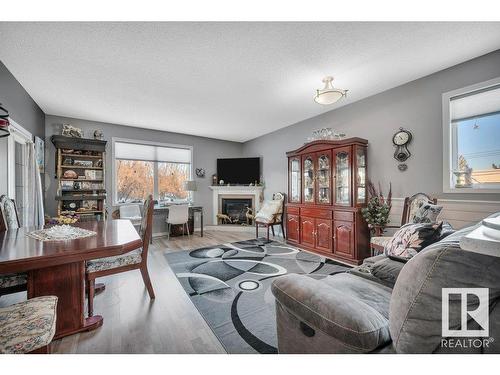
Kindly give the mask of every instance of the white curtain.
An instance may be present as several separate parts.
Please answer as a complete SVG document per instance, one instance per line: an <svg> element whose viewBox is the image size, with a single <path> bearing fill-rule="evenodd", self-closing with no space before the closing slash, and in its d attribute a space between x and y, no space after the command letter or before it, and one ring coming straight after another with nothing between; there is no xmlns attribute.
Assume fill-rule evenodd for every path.
<svg viewBox="0 0 500 375"><path fill-rule="evenodd" d="M44 218L43 195L40 172L36 162L35 149L35 145L32 143L27 144L28 177L28 198L26 203L27 209L27 226L40 226L44 224Z"/></svg>

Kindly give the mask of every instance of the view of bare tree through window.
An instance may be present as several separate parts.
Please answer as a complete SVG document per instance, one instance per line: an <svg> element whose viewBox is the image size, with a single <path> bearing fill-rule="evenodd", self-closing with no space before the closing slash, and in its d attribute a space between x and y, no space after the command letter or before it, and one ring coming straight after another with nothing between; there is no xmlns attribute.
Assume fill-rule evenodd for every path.
<svg viewBox="0 0 500 375"><path fill-rule="evenodd" d="M184 190L184 185L185 181L189 180L190 172L190 164L180 163L154 162L129 160L116 160L116 175L117 181L116 185L117 199L118 203L135 202L143 201L150 194L152 194L161 201L169 201L184 200L188 198L188 192ZM154 195L154 170L157 165L158 171L158 192Z"/></svg>
<svg viewBox="0 0 500 375"><path fill-rule="evenodd" d="M160 162L158 164L158 185L159 183L158 191L160 200L171 200L188 199L188 192L184 190L184 182L189 180L189 176L190 164L188 164Z"/></svg>
<svg viewBox="0 0 500 375"><path fill-rule="evenodd" d="M116 176L117 180L116 184L117 200L119 203L143 201L149 194L153 194L154 169L154 163L145 161L123 160L116 160Z"/></svg>

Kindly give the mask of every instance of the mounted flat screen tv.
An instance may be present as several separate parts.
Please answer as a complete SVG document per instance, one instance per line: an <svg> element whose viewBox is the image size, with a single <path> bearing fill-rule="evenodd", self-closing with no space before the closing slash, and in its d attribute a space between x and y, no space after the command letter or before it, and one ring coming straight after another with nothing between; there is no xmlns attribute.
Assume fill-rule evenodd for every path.
<svg viewBox="0 0 500 375"><path fill-rule="evenodd" d="M248 185L251 183L260 182L260 157L255 157L253 158L239 158L217 159L217 173L218 183L223 179L224 184L239 185Z"/></svg>

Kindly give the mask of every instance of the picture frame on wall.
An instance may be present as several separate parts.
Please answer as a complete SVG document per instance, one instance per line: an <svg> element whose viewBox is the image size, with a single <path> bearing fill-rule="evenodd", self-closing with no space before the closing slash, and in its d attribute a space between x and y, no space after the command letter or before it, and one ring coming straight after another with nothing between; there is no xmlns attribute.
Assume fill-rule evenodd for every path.
<svg viewBox="0 0 500 375"><path fill-rule="evenodd" d="M45 155L44 150L45 152L44 140L39 137L35 136L35 140L34 144L35 150L35 159L40 173L45 173Z"/></svg>

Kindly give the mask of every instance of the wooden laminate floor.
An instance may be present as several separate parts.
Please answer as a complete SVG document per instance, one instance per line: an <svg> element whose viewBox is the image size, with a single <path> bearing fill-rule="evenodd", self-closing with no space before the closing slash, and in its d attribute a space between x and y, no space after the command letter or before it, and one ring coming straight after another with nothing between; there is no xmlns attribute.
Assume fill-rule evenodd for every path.
<svg viewBox="0 0 500 375"><path fill-rule="evenodd" d="M104 326L94 331L74 335L52 342L52 353L225 353L224 349L181 287L163 255L169 252L191 249L254 238L254 233L246 231L206 231L202 239L197 232L189 238L176 237L171 239L161 238L154 239L149 251L148 260L149 270L156 296L156 300L150 301L139 271L135 270L97 280L106 284L106 290L95 297L94 313L104 316ZM12 304L27 297L24 292L9 296L5 296L0 299L0 306Z"/></svg>

